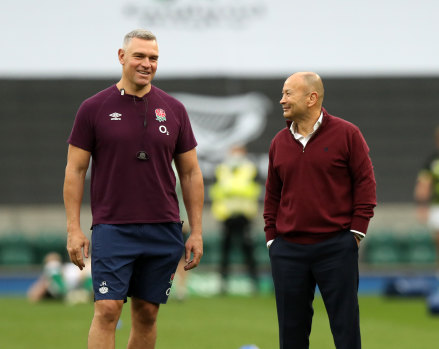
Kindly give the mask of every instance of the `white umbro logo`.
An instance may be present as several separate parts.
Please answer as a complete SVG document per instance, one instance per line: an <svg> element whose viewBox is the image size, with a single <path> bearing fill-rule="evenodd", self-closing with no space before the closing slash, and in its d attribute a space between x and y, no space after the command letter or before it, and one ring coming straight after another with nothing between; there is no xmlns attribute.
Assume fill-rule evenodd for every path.
<svg viewBox="0 0 439 349"><path fill-rule="evenodd" d="M101 294L105 294L108 293L108 289L109 290L107 286L106 281L103 281L100 285L99 291Z"/></svg>
<svg viewBox="0 0 439 349"><path fill-rule="evenodd" d="M111 117L111 120L121 120L121 118L122 114L115 112L111 114L108 115Z"/></svg>

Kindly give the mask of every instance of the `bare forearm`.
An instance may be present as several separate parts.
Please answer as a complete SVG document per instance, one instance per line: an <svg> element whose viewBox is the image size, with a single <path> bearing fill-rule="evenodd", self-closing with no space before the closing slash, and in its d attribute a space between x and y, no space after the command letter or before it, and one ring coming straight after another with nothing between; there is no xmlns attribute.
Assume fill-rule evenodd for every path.
<svg viewBox="0 0 439 349"><path fill-rule="evenodd" d="M84 150L71 145L69 145L63 192L67 223L67 248L71 261L82 270L85 266L84 257L88 259L90 242L81 230L80 223L80 208L82 202L85 178L90 158L90 152Z"/></svg>
<svg viewBox="0 0 439 349"><path fill-rule="evenodd" d="M201 234L202 230L202 214L204 202L204 187L202 175L201 171L197 169L181 178L181 184L184 202L188 216L189 222L191 229L191 233Z"/></svg>
<svg viewBox="0 0 439 349"><path fill-rule="evenodd" d="M63 192L67 223L67 232L80 228L80 210L83 196L85 176L86 171L75 171L71 169L67 165L63 191Z"/></svg>

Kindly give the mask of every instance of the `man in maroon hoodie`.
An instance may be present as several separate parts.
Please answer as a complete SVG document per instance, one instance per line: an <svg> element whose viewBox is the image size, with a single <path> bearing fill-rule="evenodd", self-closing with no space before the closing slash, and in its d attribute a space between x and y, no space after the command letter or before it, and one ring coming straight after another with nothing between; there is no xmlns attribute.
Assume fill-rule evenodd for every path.
<svg viewBox="0 0 439 349"><path fill-rule="evenodd" d="M324 92L323 83L317 73L301 72L288 77L283 86L281 103L287 126L276 135L271 144L269 152L269 165L264 208L265 230L275 288L279 327L280 349L308 349L313 312L312 304L317 284L322 295L326 307L335 344L337 349L361 349L358 297L358 245L365 235L376 204L376 184L368 147L358 127L346 121L331 115L322 107Z"/></svg>

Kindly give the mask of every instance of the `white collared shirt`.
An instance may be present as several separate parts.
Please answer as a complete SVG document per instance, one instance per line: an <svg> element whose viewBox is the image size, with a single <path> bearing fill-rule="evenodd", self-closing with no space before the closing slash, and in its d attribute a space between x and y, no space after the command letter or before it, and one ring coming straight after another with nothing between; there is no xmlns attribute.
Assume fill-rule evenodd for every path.
<svg viewBox="0 0 439 349"><path fill-rule="evenodd" d="M320 115L313 127L313 131L309 134L306 136L304 136L296 132L295 131L295 126L294 120L290 126L290 130L295 139L302 143L304 149L308 142L315 133L316 131L320 126L322 122L323 118L323 113L322 111Z"/></svg>

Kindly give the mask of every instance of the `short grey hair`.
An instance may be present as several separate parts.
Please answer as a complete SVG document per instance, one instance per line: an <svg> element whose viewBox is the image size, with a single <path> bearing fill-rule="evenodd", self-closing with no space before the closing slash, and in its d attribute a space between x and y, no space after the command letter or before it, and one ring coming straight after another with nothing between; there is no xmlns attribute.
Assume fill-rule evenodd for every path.
<svg viewBox="0 0 439 349"><path fill-rule="evenodd" d="M124 50L133 38L138 38L142 39L147 40L157 41L156 36L150 31L143 29L136 29L132 31L125 35L123 43Z"/></svg>

